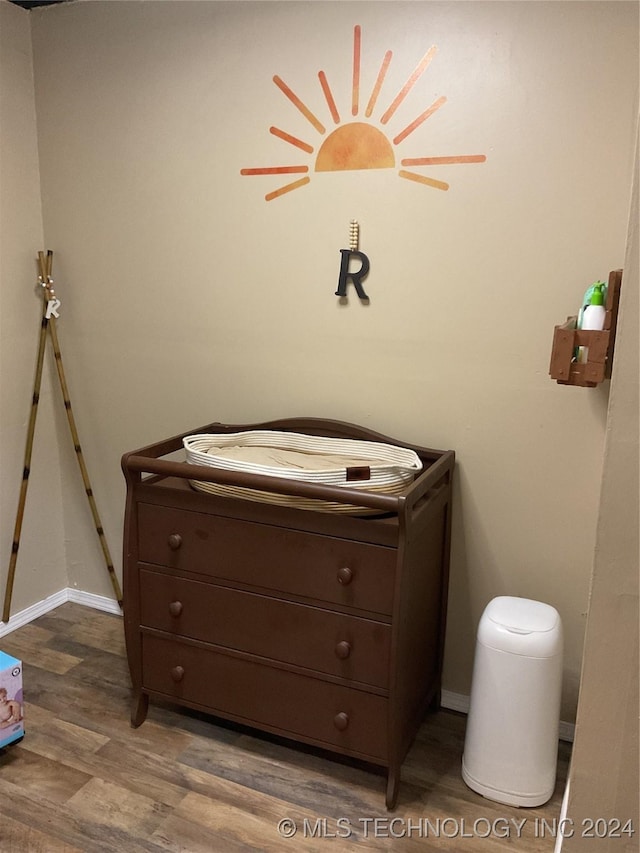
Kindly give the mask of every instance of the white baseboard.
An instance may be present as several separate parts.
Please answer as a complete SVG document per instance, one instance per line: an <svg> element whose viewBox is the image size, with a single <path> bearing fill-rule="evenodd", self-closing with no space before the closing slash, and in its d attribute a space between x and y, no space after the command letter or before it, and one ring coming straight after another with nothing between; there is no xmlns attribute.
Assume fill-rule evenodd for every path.
<svg viewBox="0 0 640 853"><path fill-rule="evenodd" d="M66 588L12 616L8 623L0 623L0 637L7 635L21 626L25 625L68 601L76 603L102 611L118 615L122 615L121 609L116 600L71 588ZM470 696L442 689L441 700L442 707L465 714L469 712ZM574 738L575 725L564 721L560 721L559 728L559 738L564 741L573 742Z"/></svg>
<svg viewBox="0 0 640 853"><path fill-rule="evenodd" d="M121 615L121 610L116 600L70 588L65 588L11 616L7 623L0 623L0 638L44 615L52 610L69 601L81 604L102 611Z"/></svg>
<svg viewBox="0 0 640 853"><path fill-rule="evenodd" d="M68 588L68 600L72 602L77 603L99 610L117 615L122 615L122 611L117 601L107 597L94 594L75 589Z"/></svg>
<svg viewBox="0 0 640 853"><path fill-rule="evenodd" d="M570 787L570 769L569 771L569 777L566 782L565 791L563 797L559 822L559 826L563 826L563 822L566 818L568 807L568 803ZM563 831L557 833L554 853L561 853L564 837Z"/></svg>
<svg viewBox="0 0 640 853"><path fill-rule="evenodd" d="M466 714L468 714L470 702L470 697L467 695L451 692L443 689L441 693L441 705L447 709L457 711Z"/></svg>
<svg viewBox="0 0 640 853"><path fill-rule="evenodd" d="M441 699L441 705L445 708L466 714L469 712L470 698L468 695L460 694L444 690L442 690ZM559 739L570 743L574 742L575 725L561 720L559 724Z"/></svg>

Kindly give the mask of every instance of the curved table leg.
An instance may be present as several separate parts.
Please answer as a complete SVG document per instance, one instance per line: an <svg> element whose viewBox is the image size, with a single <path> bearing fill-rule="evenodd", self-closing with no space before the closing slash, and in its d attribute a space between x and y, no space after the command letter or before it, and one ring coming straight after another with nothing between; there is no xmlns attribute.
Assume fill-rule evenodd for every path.
<svg viewBox="0 0 640 853"><path fill-rule="evenodd" d="M385 802L387 810L393 810L396 806L399 788L400 778L400 766L394 764L388 768L386 792L386 797Z"/></svg>
<svg viewBox="0 0 640 853"><path fill-rule="evenodd" d="M438 712L441 708L441 690L439 687L435 692L430 702L429 703L428 710L432 712Z"/></svg>
<svg viewBox="0 0 640 853"><path fill-rule="evenodd" d="M148 694L141 691L135 691L132 699L131 712L131 726L136 728L142 724L146 718L148 709L149 699Z"/></svg>

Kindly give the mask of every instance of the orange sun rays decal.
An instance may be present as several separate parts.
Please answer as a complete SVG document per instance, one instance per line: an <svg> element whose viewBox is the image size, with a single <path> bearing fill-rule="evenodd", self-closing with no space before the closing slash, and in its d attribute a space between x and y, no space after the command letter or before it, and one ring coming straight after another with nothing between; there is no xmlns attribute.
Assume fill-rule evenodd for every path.
<svg viewBox="0 0 640 853"><path fill-rule="evenodd" d="M317 146L272 125L270 133L290 145L309 155L316 153L314 172L395 168L396 160L394 149L446 104L447 100L444 96L438 98L389 141L384 131L372 124L361 121L342 121L326 72L320 70L318 77L329 114L336 128L329 133L322 122L293 90L277 75L273 77L273 82L300 113L318 135L324 138L316 152ZM309 165L301 164L241 169L241 176L292 175L300 174L305 176L284 185L265 195L265 200L270 201L310 183ZM436 56L437 48L434 44L424 55L404 84L384 110L379 121L386 126ZM487 159L482 153L465 155L431 156L401 159L401 167L411 167L482 163ZM356 119L360 110L361 27L357 25L354 29L351 99L351 115ZM378 102L393 54L390 50L385 53L365 109L365 118L371 119ZM399 177L433 188L446 191L450 186L446 182L403 168L398 171Z"/></svg>

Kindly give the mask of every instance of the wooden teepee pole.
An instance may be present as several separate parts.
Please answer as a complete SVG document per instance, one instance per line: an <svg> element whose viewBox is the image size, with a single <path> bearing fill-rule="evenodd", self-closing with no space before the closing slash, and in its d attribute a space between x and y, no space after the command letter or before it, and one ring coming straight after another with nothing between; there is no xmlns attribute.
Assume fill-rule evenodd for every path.
<svg viewBox="0 0 640 853"><path fill-rule="evenodd" d="M43 252L38 252L38 258L40 273L39 279L44 288L43 313L37 361L33 399L27 437L22 485L20 493L11 558L7 580L2 622L9 622L11 599L21 530L25 504L42 372L46 340L47 328L51 335L56 367L68 422L81 475L108 571L118 604L122 607L123 597L108 547L84 460L67 387L57 333L55 309L49 317L48 305L50 301L55 300L55 293L53 288L52 267L53 253L48 251L46 257Z"/></svg>
<svg viewBox="0 0 640 853"><path fill-rule="evenodd" d="M83 455L74 417L62 362L62 358L57 335L56 318L53 314L49 321L49 327L55 359L56 367L71 435L85 490L109 575L118 603L122 607L123 597L115 571L98 511ZM54 296L51 275L51 266L52 252L48 252L48 283L50 287L50 296Z"/></svg>
<svg viewBox="0 0 640 853"><path fill-rule="evenodd" d="M11 556L6 583L2 622L8 622L10 617L10 608L23 520L27 494L34 437L46 344L46 339L48 320L46 316L47 310L47 296L45 291L43 295L43 308L36 363L35 379L28 425L22 478L13 536ZM46 271L41 267L40 281L44 285L46 281Z"/></svg>

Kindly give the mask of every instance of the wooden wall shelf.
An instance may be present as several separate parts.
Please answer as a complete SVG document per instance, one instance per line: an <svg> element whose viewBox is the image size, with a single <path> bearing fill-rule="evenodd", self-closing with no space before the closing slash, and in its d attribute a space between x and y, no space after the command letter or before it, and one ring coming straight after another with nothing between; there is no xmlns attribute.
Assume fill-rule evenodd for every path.
<svg viewBox="0 0 640 853"><path fill-rule="evenodd" d="M607 290L605 325L603 331L583 331L576 328L577 316L568 317L565 323L555 327L549 372L551 377L559 384L587 387L595 387L605 379L611 377L622 276L622 270L615 270L610 272ZM588 347L587 359L586 363L578 363L574 358L577 347Z"/></svg>

